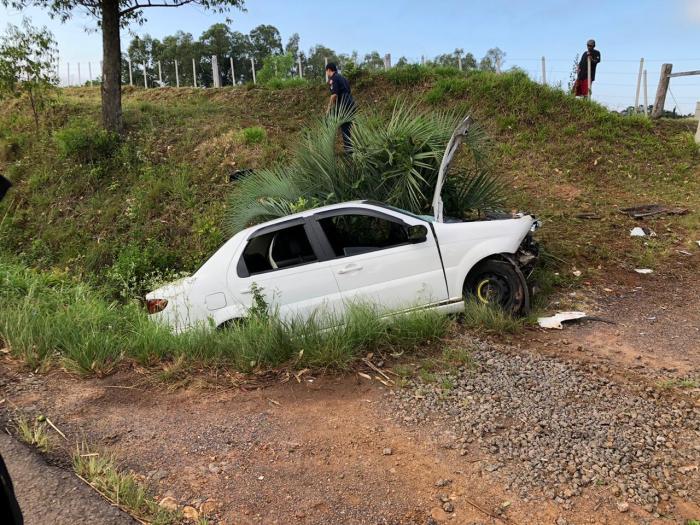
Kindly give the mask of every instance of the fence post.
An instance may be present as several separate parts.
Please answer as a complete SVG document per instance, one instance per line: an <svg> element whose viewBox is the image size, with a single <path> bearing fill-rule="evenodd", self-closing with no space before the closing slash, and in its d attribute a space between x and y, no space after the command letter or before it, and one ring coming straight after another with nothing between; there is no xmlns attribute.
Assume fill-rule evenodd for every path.
<svg viewBox="0 0 700 525"><path fill-rule="evenodd" d="M647 81L647 71L645 68L643 71L643 92L644 108L644 112L645 116L648 116L648 105L647 88L648 90Z"/></svg>
<svg viewBox="0 0 700 525"><path fill-rule="evenodd" d="M81 85L81 81L80 66L80 62L78 62L77 67L78 87L82 86Z"/></svg>
<svg viewBox="0 0 700 525"><path fill-rule="evenodd" d="M158 61L158 67L159 83L160 87L163 87L162 72L161 61Z"/></svg>
<svg viewBox="0 0 700 525"><path fill-rule="evenodd" d="M391 68L391 55L390 53L386 53L384 57L384 66L385 70Z"/></svg>
<svg viewBox="0 0 700 525"><path fill-rule="evenodd" d="M325 82L328 83L328 78L327 69L325 69L326 66L327 68L328 62L328 58L326 57L324 57L324 69L325 77Z"/></svg>
<svg viewBox="0 0 700 525"><path fill-rule="evenodd" d="M496 60L496 71L499 75L501 72L501 59L499 55Z"/></svg>
<svg viewBox="0 0 700 525"><path fill-rule="evenodd" d="M251 63L252 73L253 83L256 84L256 80L255 65L254 58L251 57Z"/></svg>
<svg viewBox="0 0 700 525"><path fill-rule="evenodd" d="M196 65L195 60L196 59L192 58L193 77L193 87L197 88L196 69Z"/></svg>
<svg viewBox="0 0 700 525"><path fill-rule="evenodd" d="M70 64L71 63L67 62L67 87L70 87Z"/></svg>
<svg viewBox="0 0 700 525"><path fill-rule="evenodd" d="M425 59L424 55L421 55L421 65L424 66L425 64Z"/></svg>
<svg viewBox="0 0 700 525"><path fill-rule="evenodd" d="M216 55L212 55L212 67L213 83L215 88L221 88L221 81L219 73L218 61L218 57Z"/></svg>
<svg viewBox="0 0 700 525"><path fill-rule="evenodd" d="M133 86L133 80L132 65L130 57L129 59L128 57L129 75L129 85L132 86Z"/></svg>
<svg viewBox="0 0 700 525"><path fill-rule="evenodd" d="M661 68L660 78L655 99L654 105L651 116L653 118L659 118L663 113L666 95L668 90L670 79L669 75L672 73L672 64L663 64Z"/></svg>
<svg viewBox="0 0 700 525"><path fill-rule="evenodd" d="M546 73L546 69L545 56L541 56L542 79L542 83L545 85L547 84Z"/></svg>
<svg viewBox="0 0 700 525"><path fill-rule="evenodd" d="M700 101L696 102L695 118L699 120L698 127L695 137L695 142L700 145Z"/></svg>
<svg viewBox="0 0 700 525"><path fill-rule="evenodd" d="M88 73L89 77L88 79L90 83L90 86L92 86L92 76L91 67L91 63L89 60L88 65Z"/></svg>
<svg viewBox="0 0 700 525"><path fill-rule="evenodd" d="M147 88L148 88L147 77L147 65L145 61L143 63L144 81L144 87Z"/></svg>
<svg viewBox="0 0 700 525"><path fill-rule="evenodd" d="M458 54L458 67L461 72L462 70L462 59L461 54Z"/></svg>
<svg viewBox="0 0 700 525"><path fill-rule="evenodd" d="M299 78L303 78L303 72L302 68L301 59L299 56L297 61L298 69Z"/></svg>
<svg viewBox="0 0 700 525"><path fill-rule="evenodd" d="M176 60L174 60L175 68L176 86L178 88L180 87L179 74L178 65L178 61Z"/></svg>
<svg viewBox="0 0 700 525"><path fill-rule="evenodd" d="M635 103L635 113L639 113L639 100L640 92L642 77L643 72L644 58L641 58L639 68L636 88Z"/></svg>
<svg viewBox="0 0 700 525"><path fill-rule="evenodd" d="M104 76L102 73L103 69L103 61L100 61L100 66L101 80L101 84L102 84ZM121 78L121 73L120 76Z"/></svg>
<svg viewBox="0 0 700 525"><path fill-rule="evenodd" d="M234 85L235 87L236 82L235 77L234 62L232 57L230 57L230 63L231 73L232 85Z"/></svg>

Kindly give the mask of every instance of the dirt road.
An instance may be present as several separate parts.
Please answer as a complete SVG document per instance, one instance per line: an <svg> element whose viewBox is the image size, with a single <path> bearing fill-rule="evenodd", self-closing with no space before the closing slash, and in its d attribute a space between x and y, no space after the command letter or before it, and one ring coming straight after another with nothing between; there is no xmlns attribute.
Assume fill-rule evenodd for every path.
<svg viewBox="0 0 700 525"><path fill-rule="evenodd" d="M194 388L175 390L143 386L138 371L124 371L109 378L82 380L57 371L47 376L31 376L6 360L2 368L2 397L29 413L47 413L72 441L85 439L112 452L152 487L158 497L172 496L182 505L211 508L210 523L232 524L287 523L313 524L556 523L680 523L700 517L697 460L700 448L698 388L662 387L659 381L696 377L700 369L699 314L694 305L700 288L689 280L666 292L648 282L628 283L610 292L593 290L597 311L618 324L588 323L555 333L531 330L497 352L508 358L479 354L476 368L455 373L453 385L423 384L399 406L388 387L355 375L313 377L309 375L257 390ZM526 463L536 464L524 448L508 460L496 446L518 437L513 430L523 416L521 401L538 383L547 388L539 394L560 418L556 431L577 438L576 445L592 458L619 458L623 468L628 454L649 475L643 479L619 478L637 492L628 497L615 480L612 465L592 466L593 476L572 486L571 493L527 489ZM511 380L514 390L479 398L481 433L470 440L458 432L455 420L470 422L473 415L465 396L452 395L453 403L441 404L454 391L488 384L488 372ZM586 405L600 425L610 425L610 452L597 454L598 444L585 442L591 419L565 416L587 395L598 404ZM615 396L624 401L625 411L637 411L634 425L615 412ZM688 422L683 439L672 439L678 421ZM26 493L36 490L18 473L18 487ZM641 439L643 456L623 448ZM471 336L463 334L450 344L474 345ZM528 366L512 367L509 363L519 355ZM662 492L661 480L668 480L669 493ZM647 506L636 494L657 502ZM538 463L544 477L554 474ZM20 471L39 468L29 464ZM643 443L651 435L653 444Z"/></svg>

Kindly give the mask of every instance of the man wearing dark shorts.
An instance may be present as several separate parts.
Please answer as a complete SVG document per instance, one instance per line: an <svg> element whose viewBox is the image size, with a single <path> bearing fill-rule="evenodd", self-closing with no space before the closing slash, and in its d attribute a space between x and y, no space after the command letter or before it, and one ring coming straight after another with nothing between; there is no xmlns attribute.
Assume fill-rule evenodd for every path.
<svg viewBox="0 0 700 525"><path fill-rule="evenodd" d="M586 97L590 95L588 77L588 61L589 55L591 60L591 84L595 79L596 67L601 59L600 51L595 49L595 41L591 38L587 43L587 50L581 57L578 67L575 95Z"/></svg>
<svg viewBox="0 0 700 525"><path fill-rule="evenodd" d="M337 66L333 63L328 63L326 67L326 72L331 95L328 104L327 112L343 110L348 111L352 114L356 108L354 100L351 94L351 90L350 85L347 79L338 73ZM341 126L344 148L346 152L352 151L351 136L351 132L352 122L343 122Z"/></svg>

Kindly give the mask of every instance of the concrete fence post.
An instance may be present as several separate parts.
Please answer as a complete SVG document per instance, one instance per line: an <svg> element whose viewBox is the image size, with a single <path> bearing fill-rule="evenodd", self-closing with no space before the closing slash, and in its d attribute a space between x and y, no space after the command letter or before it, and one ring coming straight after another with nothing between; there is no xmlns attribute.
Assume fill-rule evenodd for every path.
<svg viewBox="0 0 700 525"><path fill-rule="evenodd" d="M144 88L148 88L147 71L147 65L145 61L144 61L143 65L144 81Z"/></svg>
<svg viewBox="0 0 700 525"><path fill-rule="evenodd" d="M157 62L158 66L159 85L160 87L164 87L163 86L162 72L161 61L159 61Z"/></svg>
<svg viewBox="0 0 700 525"><path fill-rule="evenodd" d="M463 68L462 65L462 59L461 54L458 54L458 68L461 72Z"/></svg>
<svg viewBox="0 0 700 525"><path fill-rule="evenodd" d="M129 85L132 86L133 86L133 80L132 63L130 58L128 58L129 76Z"/></svg>
<svg viewBox="0 0 700 525"><path fill-rule="evenodd" d="M67 62L67 81L66 83L67 87L70 87L70 64L71 63Z"/></svg>
<svg viewBox="0 0 700 525"><path fill-rule="evenodd" d="M81 79L80 66L80 62L78 62L77 67L77 78L78 80L77 84L80 88L81 84Z"/></svg>
<svg viewBox="0 0 700 525"><path fill-rule="evenodd" d="M234 62L232 57L230 57L230 65L231 75L232 85L234 85L235 87L236 82L235 77Z"/></svg>
<svg viewBox="0 0 700 525"><path fill-rule="evenodd" d="M299 78L303 78L303 71L302 66L301 59L299 56L297 60L298 72Z"/></svg>
<svg viewBox="0 0 700 525"><path fill-rule="evenodd" d="M644 112L645 116L648 116L648 94L647 75L647 71L648 70L644 69L643 74L643 94L644 108Z"/></svg>
<svg viewBox="0 0 700 525"><path fill-rule="evenodd" d="M89 78L88 79L91 87L92 85L92 76L91 67L91 63L89 60L88 65L88 74Z"/></svg>
<svg viewBox="0 0 700 525"><path fill-rule="evenodd" d="M391 68L391 55L390 53L386 53L384 57L384 69L386 70Z"/></svg>
<svg viewBox="0 0 700 525"><path fill-rule="evenodd" d="M542 56L541 59L542 77L542 81L543 85L547 85L546 72L546 67L545 56Z"/></svg>
<svg viewBox="0 0 700 525"><path fill-rule="evenodd" d="M197 87L196 67L196 63L194 58L192 58L193 78L193 87Z"/></svg>
<svg viewBox="0 0 700 525"><path fill-rule="evenodd" d="M217 55L212 55L212 66L213 84L215 88L221 88L221 79L219 70L218 59Z"/></svg>
<svg viewBox="0 0 700 525"><path fill-rule="evenodd" d="M698 128L695 137L695 142L700 145L700 101L696 102L695 118L698 119Z"/></svg>
<svg viewBox="0 0 700 525"><path fill-rule="evenodd" d="M254 58L251 57L251 65L252 73L253 83L256 84L256 80L255 63Z"/></svg>
<svg viewBox="0 0 700 525"><path fill-rule="evenodd" d="M327 71L325 68L328 64L328 58L326 57L324 57L324 68L325 78L325 82L328 83L328 76Z"/></svg>
<svg viewBox="0 0 700 525"><path fill-rule="evenodd" d="M178 61L174 59L175 71L176 83L176 87L179 88L180 87L179 72L178 65Z"/></svg>
<svg viewBox="0 0 700 525"><path fill-rule="evenodd" d="M635 105L634 104L635 109L635 113L639 113L639 103L640 91L642 79L644 62L644 58L641 58L639 68L637 82L636 86Z"/></svg>

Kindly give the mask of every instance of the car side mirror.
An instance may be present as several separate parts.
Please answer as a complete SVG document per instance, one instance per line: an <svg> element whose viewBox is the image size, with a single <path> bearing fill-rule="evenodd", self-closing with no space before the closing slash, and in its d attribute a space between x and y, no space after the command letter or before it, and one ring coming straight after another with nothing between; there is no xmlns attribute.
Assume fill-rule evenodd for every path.
<svg viewBox="0 0 700 525"><path fill-rule="evenodd" d="M423 225L412 225L407 228L407 233L409 242L414 243L426 242L428 232L427 228Z"/></svg>

